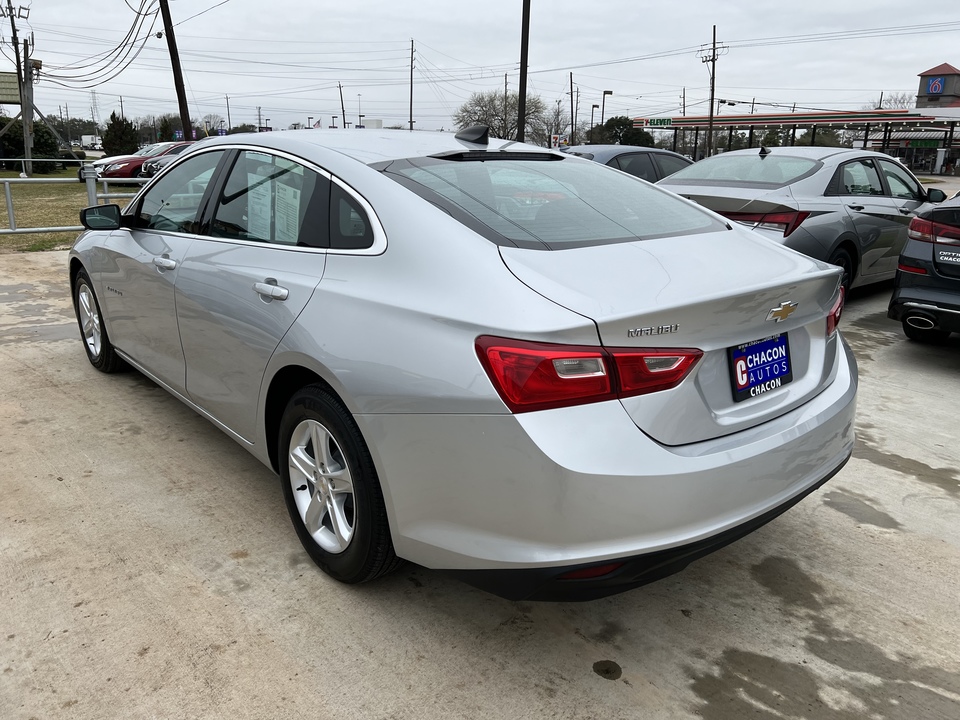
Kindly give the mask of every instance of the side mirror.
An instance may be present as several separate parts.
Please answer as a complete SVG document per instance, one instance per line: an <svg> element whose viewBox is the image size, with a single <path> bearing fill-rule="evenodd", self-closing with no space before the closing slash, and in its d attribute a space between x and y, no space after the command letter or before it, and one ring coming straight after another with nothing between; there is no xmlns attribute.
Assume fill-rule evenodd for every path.
<svg viewBox="0 0 960 720"><path fill-rule="evenodd" d="M118 230L121 226L121 210L118 204L109 204L107 205L98 205L85 208L81 210L80 215L81 224L87 229L92 230Z"/></svg>
<svg viewBox="0 0 960 720"><path fill-rule="evenodd" d="M933 203L937 203L945 201L948 198L945 192L936 188L932 188L927 191L927 201Z"/></svg>

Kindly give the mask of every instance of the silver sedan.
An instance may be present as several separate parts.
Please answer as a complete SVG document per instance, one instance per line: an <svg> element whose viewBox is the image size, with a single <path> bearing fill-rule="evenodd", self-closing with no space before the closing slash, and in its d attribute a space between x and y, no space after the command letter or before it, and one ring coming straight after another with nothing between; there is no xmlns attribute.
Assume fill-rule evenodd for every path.
<svg viewBox="0 0 960 720"><path fill-rule="evenodd" d="M845 288L891 279L896 271L898 258L907 238L907 228L912 217L929 203L947 199L941 189L926 190L904 166L886 154L864 150L829 147L776 147L739 150L708 158L659 181L661 185L789 247L842 268Z"/></svg>
<svg viewBox="0 0 960 720"><path fill-rule="evenodd" d="M374 579L407 560L448 572L506 597L589 599L648 583L757 528L821 485L844 465L852 450L857 367L837 328L843 302L840 271L771 242L665 190L577 157L489 138L484 127L458 133L307 131L231 136L200 141L150 182L123 212L116 205L89 207L69 259L69 274L84 348L93 367L108 373L132 365L209 420L278 474L292 522L307 553L331 576L348 584Z"/></svg>

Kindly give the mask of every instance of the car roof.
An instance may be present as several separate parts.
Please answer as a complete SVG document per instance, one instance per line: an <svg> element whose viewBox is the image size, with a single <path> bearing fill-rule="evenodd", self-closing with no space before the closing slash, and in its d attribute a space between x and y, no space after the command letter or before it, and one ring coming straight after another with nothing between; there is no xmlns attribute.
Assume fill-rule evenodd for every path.
<svg viewBox="0 0 960 720"><path fill-rule="evenodd" d="M511 152L542 152L548 154L558 154L548 149L516 142L490 138L487 145L457 139L454 133L400 130L348 129L303 129L298 130L257 133L240 133L231 135L206 138L197 142L197 146L207 148L218 145L251 144L301 155L309 155L314 148L323 148L338 152L365 164L463 151L478 152L506 151Z"/></svg>
<svg viewBox="0 0 960 720"><path fill-rule="evenodd" d="M865 156L878 157L890 160L896 160L889 155L864 149L820 146L772 146L766 149L771 154L805 158L822 161L834 157L861 157ZM761 149L760 145L755 147L724 152L713 157L751 155L758 155Z"/></svg>
<svg viewBox="0 0 960 720"><path fill-rule="evenodd" d="M599 162L604 163L615 157L623 154L643 152L669 155L679 157L684 157L676 153L665 149L642 146L621 145L611 144L597 144L595 145L582 145L572 146L566 149L567 153L588 154L593 155L593 160Z"/></svg>

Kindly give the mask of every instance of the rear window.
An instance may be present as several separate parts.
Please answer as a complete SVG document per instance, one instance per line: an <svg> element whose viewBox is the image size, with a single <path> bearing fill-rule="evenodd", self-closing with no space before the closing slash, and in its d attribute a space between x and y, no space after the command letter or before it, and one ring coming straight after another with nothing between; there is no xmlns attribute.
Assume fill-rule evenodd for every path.
<svg viewBox="0 0 960 720"><path fill-rule="evenodd" d="M707 213L669 193L595 163L564 159L546 160L497 158L463 161L434 158L419 158L392 163L385 173L498 244L545 249L587 246L725 230L727 226Z"/></svg>
<svg viewBox="0 0 960 720"><path fill-rule="evenodd" d="M810 175L823 165L818 161L806 158L774 154L762 156L758 152L751 154L721 155L708 158L680 170L662 181L662 184L753 186L774 188L784 186Z"/></svg>

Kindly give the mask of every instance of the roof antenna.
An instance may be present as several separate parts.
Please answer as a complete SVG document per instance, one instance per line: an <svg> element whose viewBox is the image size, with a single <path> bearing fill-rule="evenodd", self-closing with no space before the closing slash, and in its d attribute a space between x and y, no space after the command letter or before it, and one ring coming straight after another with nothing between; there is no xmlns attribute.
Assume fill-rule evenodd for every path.
<svg viewBox="0 0 960 720"><path fill-rule="evenodd" d="M484 145L488 145L489 139L489 127L485 125L475 125L462 130L455 135L455 138L461 141Z"/></svg>
<svg viewBox="0 0 960 720"><path fill-rule="evenodd" d="M761 145L759 153L760 158L764 158L771 153L771 151L765 147Z"/></svg>

